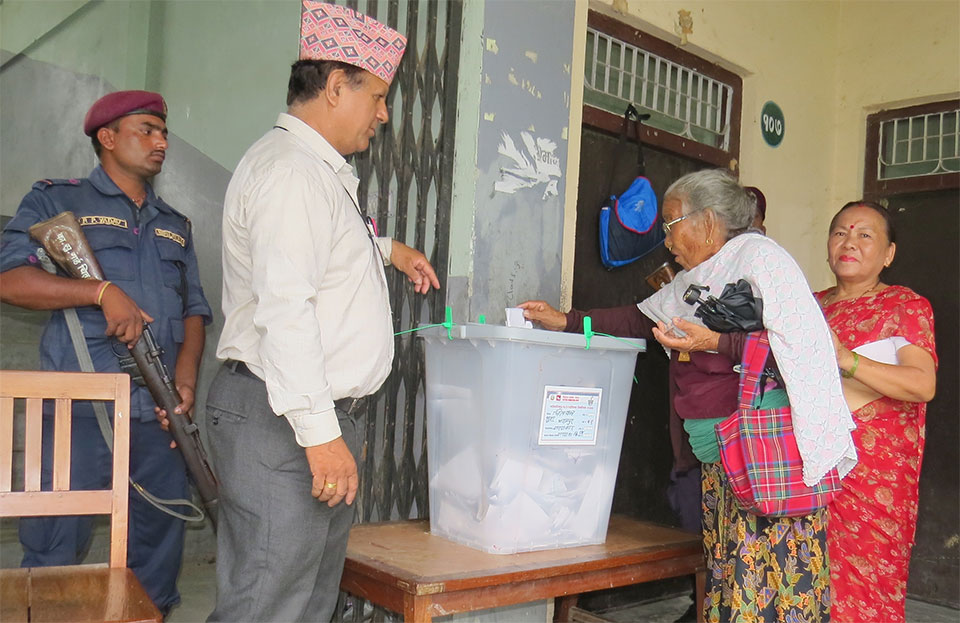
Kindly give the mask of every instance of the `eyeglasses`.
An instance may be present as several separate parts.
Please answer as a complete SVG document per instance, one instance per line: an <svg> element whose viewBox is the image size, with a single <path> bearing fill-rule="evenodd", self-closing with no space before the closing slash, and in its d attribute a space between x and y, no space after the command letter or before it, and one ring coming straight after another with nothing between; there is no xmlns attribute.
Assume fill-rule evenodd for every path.
<svg viewBox="0 0 960 623"><path fill-rule="evenodd" d="M662 227L664 234L669 235L672 227L676 224L686 219L697 212L701 211L701 209L698 209L677 218L669 222L663 222Z"/></svg>

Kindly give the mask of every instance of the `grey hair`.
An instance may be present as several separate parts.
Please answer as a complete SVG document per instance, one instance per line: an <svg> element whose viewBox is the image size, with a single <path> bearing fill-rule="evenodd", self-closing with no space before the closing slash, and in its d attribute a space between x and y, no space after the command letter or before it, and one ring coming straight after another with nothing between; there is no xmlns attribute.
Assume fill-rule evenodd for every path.
<svg viewBox="0 0 960 623"><path fill-rule="evenodd" d="M724 169L707 169L686 174L671 184L664 195L664 203L669 199L679 200L683 206L683 214L689 214L703 210L710 209L726 227L728 239L746 231L751 226L756 210L756 199L740 185L734 176Z"/></svg>

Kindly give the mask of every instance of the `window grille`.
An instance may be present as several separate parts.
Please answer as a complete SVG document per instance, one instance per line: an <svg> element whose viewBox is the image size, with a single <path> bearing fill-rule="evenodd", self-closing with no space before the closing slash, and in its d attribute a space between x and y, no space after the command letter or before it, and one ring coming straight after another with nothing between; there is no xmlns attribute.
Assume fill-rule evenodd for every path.
<svg viewBox="0 0 960 623"><path fill-rule="evenodd" d="M886 180L928 176L960 171L960 110L948 110L886 120L880 124L877 163L877 180Z"/></svg>
<svg viewBox="0 0 960 623"><path fill-rule="evenodd" d="M732 112L734 88L728 84L611 36L588 26L587 37L584 102L588 104L621 116L627 103L632 103L642 112L651 113L651 118L646 123L661 130L726 151L730 149Z"/></svg>

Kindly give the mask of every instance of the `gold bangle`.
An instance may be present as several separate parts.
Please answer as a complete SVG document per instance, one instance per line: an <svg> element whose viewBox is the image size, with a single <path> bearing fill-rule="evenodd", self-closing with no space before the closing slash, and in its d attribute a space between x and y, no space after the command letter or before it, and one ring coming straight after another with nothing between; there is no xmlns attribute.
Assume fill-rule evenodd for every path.
<svg viewBox="0 0 960 623"><path fill-rule="evenodd" d="M113 282L110 281L104 281L100 287L98 293L96 302L97 306L101 306L102 297L104 292L108 286Z"/></svg>
<svg viewBox="0 0 960 623"><path fill-rule="evenodd" d="M860 358L858 353L852 351L854 362L850 369L846 371L841 371L841 375L845 378L853 378L857 370L859 364Z"/></svg>

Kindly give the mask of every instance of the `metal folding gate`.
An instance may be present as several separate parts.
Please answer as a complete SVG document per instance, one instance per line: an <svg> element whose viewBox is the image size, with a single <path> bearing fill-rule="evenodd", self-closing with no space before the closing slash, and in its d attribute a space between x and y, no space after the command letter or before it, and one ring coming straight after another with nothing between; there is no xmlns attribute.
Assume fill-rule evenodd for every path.
<svg viewBox="0 0 960 623"><path fill-rule="evenodd" d="M422 322L438 322L443 319L448 253L457 86L462 8L460 0L435 0L348 0L347 4L390 25L408 37L408 47L388 97L390 122L379 131L369 150L353 160L360 179L359 200L377 220L381 232L425 252L440 277L441 289L424 296L414 293L402 272L387 270L395 332L411 328ZM428 508L422 341L411 334L395 337L396 354L391 374L368 408L364 450L361 457L361 486L358 498L357 522L428 516Z"/></svg>

